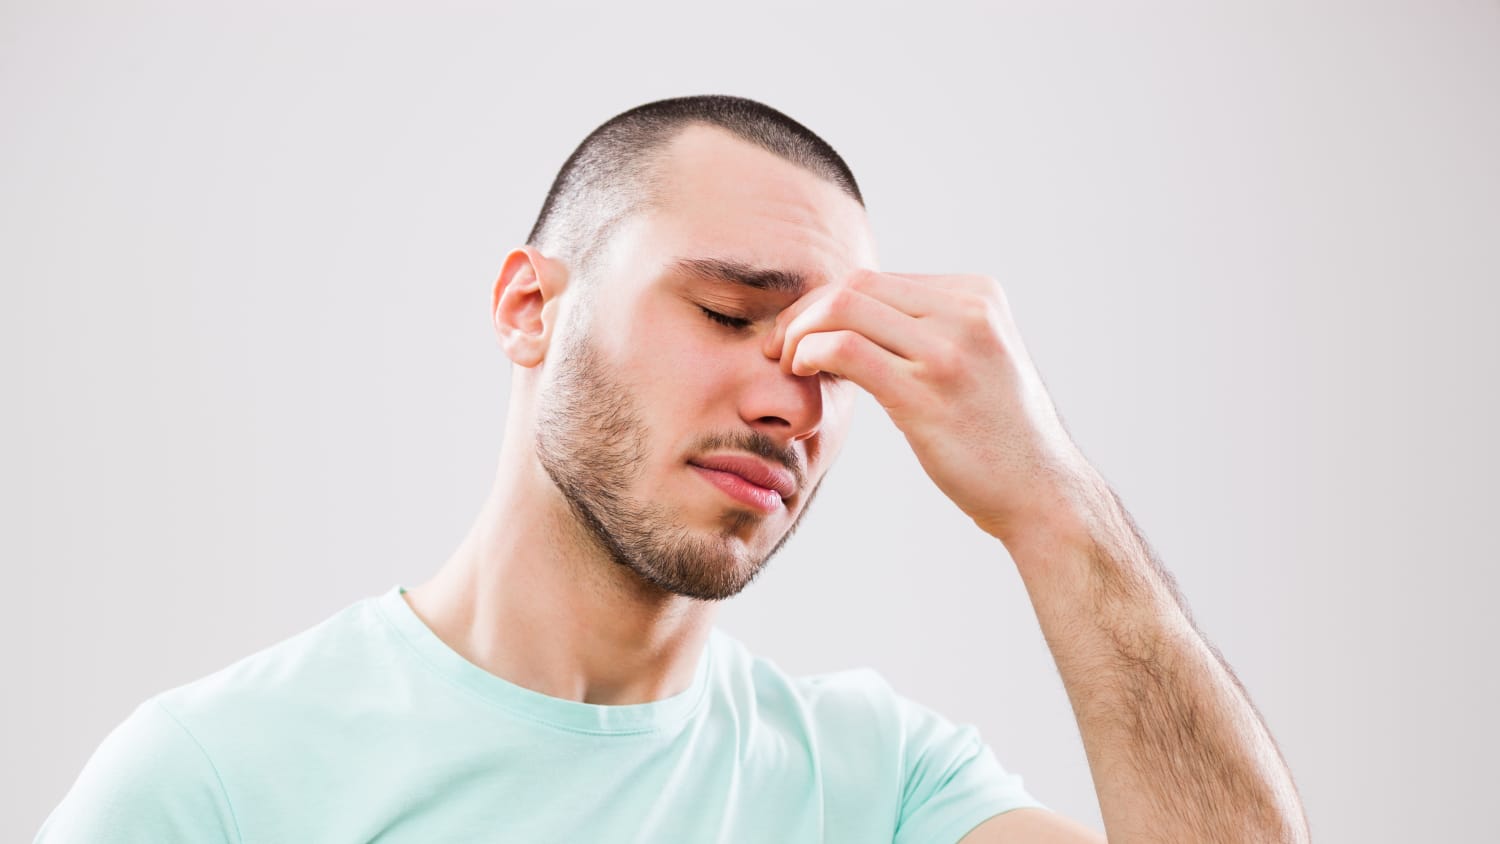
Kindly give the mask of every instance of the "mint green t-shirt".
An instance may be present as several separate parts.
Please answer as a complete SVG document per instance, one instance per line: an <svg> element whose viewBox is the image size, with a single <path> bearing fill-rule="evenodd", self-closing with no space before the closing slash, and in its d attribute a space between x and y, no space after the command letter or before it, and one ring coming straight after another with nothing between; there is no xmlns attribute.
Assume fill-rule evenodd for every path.
<svg viewBox="0 0 1500 844"><path fill-rule="evenodd" d="M701 655L691 687L675 696L638 705L596 705L551 697L508 682L467 661L426 627L395 587L359 601L318 625L205 677L146 699L108 735L38 833L37 842L551 842L896 842L914 844L953 843L990 816L1018 807L1043 805L1024 790L1021 776L1005 771L973 725L960 726L900 695L873 669L861 668L794 679L716 626Z"/></svg>

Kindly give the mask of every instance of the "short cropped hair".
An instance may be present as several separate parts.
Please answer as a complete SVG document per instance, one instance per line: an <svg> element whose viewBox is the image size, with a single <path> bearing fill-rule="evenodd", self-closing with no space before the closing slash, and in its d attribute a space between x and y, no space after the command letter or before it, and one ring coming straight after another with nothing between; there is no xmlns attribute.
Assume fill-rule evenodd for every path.
<svg viewBox="0 0 1500 844"><path fill-rule="evenodd" d="M618 224L632 214L665 202L662 165L667 144L690 125L706 125L721 128L829 181L864 206L863 198L850 168L828 143L798 122L772 107L746 98L723 95L700 95L664 99L637 106L613 117L591 132L565 161L552 184L526 244L565 261L584 287L591 286L597 258Z"/></svg>

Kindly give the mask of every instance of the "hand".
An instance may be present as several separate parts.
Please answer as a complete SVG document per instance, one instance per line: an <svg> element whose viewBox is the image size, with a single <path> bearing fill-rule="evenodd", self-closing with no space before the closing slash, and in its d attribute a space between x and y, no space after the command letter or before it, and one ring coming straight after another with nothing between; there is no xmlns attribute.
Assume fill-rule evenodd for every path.
<svg viewBox="0 0 1500 844"><path fill-rule="evenodd" d="M802 376L826 371L847 378L872 394L907 438L926 474L981 528L1003 541L1040 522L1063 523L1083 516L1085 480L1094 474L1066 430L1024 346L999 283L985 276L880 273L861 269L842 281L815 288L781 311L766 341L765 354L780 361L783 371Z"/></svg>

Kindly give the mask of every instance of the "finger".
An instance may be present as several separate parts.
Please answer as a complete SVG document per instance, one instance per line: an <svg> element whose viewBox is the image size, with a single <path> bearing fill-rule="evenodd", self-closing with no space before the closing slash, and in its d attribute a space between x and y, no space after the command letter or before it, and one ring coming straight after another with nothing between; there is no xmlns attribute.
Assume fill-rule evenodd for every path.
<svg viewBox="0 0 1500 844"><path fill-rule="evenodd" d="M955 276L885 273L862 269L848 275L846 283L852 288L882 301L903 312L915 317L927 316L943 312L948 304L948 290L956 289L952 282Z"/></svg>
<svg viewBox="0 0 1500 844"><path fill-rule="evenodd" d="M921 280L860 269L842 281L818 287L801 297L779 313L764 348L768 355L775 354L774 350L785 348L784 338L787 326L803 312L814 306L826 296L833 295L839 290L851 290L861 293L911 317L920 317L953 311L955 306L946 284L938 284L935 280L951 278L942 276L931 276Z"/></svg>
<svg viewBox="0 0 1500 844"><path fill-rule="evenodd" d="M918 325L918 320L880 301L845 286L839 286L816 298L781 329L781 345L772 347L774 351L767 355L784 360L783 369L788 367L798 341L810 333L822 331L853 330L900 357L916 360L926 349L926 335Z"/></svg>
<svg viewBox="0 0 1500 844"><path fill-rule="evenodd" d="M935 288L957 292L968 292L981 293L998 284L992 277L973 274L936 274L884 272L883 275L906 280L924 288Z"/></svg>
<svg viewBox="0 0 1500 844"><path fill-rule="evenodd" d="M817 372L828 372L845 378L866 390L886 409L904 406L909 400L908 394L917 384L912 363L895 355L857 332L850 330L838 330L807 335L798 346L791 364L792 372L799 375L810 375Z"/></svg>

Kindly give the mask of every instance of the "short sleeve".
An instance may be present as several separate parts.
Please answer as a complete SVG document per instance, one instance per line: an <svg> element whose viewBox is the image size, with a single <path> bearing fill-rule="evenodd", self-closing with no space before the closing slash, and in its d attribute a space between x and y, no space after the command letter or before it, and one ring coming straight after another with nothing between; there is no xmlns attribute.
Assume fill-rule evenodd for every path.
<svg viewBox="0 0 1500 844"><path fill-rule="evenodd" d="M962 837L989 817L1020 807L1048 808L1025 790L1021 775L1006 771L972 724L957 725L930 708L896 694L895 701L900 714L902 770L901 800L894 844L956 844Z"/></svg>
<svg viewBox="0 0 1500 844"><path fill-rule="evenodd" d="M231 808L211 759L190 733L155 697L144 702L106 736L87 762L67 794L44 821L35 838L36 844L167 842L237 842L239 838Z"/></svg>

